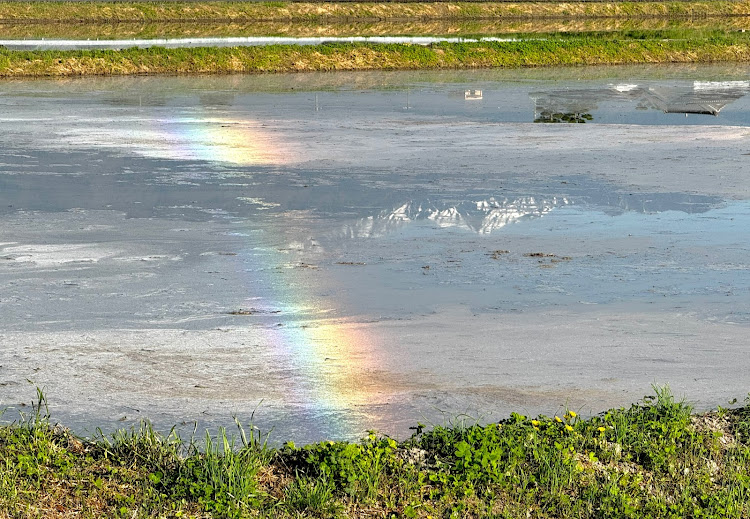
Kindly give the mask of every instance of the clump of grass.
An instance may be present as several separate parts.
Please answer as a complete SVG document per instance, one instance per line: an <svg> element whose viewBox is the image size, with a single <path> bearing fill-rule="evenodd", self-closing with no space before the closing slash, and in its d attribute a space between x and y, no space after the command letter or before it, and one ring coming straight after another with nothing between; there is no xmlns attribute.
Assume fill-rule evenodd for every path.
<svg viewBox="0 0 750 519"><path fill-rule="evenodd" d="M285 489L283 503L284 509L291 514L304 514L314 517L328 518L335 517L343 511L344 505L334 497L335 484L325 476L316 478L305 476L297 476Z"/></svg>
<svg viewBox="0 0 750 519"><path fill-rule="evenodd" d="M292 442L273 449L254 427L249 435L239 422L234 436L221 428L216 435L184 441L173 430L163 436L146 423L130 430L86 440L50 423L44 396L40 391L32 413L13 424L0 427L0 510L16 510L14 517L77 515L96 517L453 517L660 518L664 517L743 518L750 516L750 398L743 407L695 415L689 405L676 399L667 387L654 387L654 394L631 406L584 419L568 409L552 417L531 418L515 413L498 423L482 424L462 420L428 429L420 424L411 438L401 441L371 432L359 442L322 442L297 448Z"/></svg>

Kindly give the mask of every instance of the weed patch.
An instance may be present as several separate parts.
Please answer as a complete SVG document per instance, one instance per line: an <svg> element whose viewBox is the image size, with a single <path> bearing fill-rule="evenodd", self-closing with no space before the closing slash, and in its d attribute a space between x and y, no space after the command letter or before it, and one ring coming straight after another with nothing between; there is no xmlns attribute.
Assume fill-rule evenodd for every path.
<svg viewBox="0 0 750 519"><path fill-rule="evenodd" d="M173 431L162 435L146 422L135 428L84 440L51 423L41 390L31 413L12 424L0 427L0 510L15 511L6 517L55 517L68 515L119 517L464 517L651 518L673 517L742 518L750 516L750 400L742 407L694 415L690 406L675 399L668 389L655 387L654 394L627 408L612 409L584 420L573 411L532 418L515 413L498 423L483 424L460 421L428 429L419 424L410 438L400 441L372 432L356 443L329 441L298 447L291 443L273 449L254 427L249 435L239 422L233 435L223 429L200 440L183 440Z"/></svg>

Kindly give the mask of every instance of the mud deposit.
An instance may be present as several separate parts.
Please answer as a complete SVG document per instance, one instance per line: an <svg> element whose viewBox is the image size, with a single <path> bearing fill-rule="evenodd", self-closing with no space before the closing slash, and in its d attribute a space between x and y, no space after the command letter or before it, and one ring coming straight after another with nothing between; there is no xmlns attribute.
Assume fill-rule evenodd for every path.
<svg viewBox="0 0 750 519"><path fill-rule="evenodd" d="M462 413L488 421L511 412L552 413L565 406L585 414L638 400L653 383L669 383L676 393L704 408L745 396L749 388L750 259L750 101L747 68L670 67L459 73L388 73L251 77L95 79L59 82L0 82L0 405L10 407L6 419L32 402L35 385L46 388L54 418L87 435L97 426L126 426L146 417L165 428L177 423L230 424L232 415L255 424L283 442L358 437L371 427L404 438L416 421L437 423Z"/></svg>

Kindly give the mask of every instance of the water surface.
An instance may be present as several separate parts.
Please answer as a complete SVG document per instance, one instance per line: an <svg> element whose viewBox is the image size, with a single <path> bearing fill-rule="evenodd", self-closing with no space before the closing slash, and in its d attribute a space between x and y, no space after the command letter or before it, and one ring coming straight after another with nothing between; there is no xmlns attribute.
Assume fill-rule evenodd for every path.
<svg viewBox="0 0 750 519"><path fill-rule="evenodd" d="M294 441L357 437L370 427L403 437L417 420L437 422L463 412L484 419L502 418L512 411L551 413L566 405L586 413L636 401L654 382L667 383L700 406L712 406L746 394L746 340L750 311L750 279L747 275L750 221L748 69L737 67L608 68L549 71L483 71L190 78L126 78L0 82L0 366L0 404L16 409L35 395L33 385L45 386L55 418L81 431L132 424L147 416L164 428L177 423L228 424L233 414Z"/></svg>
<svg viewBox="0 0 750 519"><path fill-rule="evenodd" d="M113 50L156 47L173 48L213 47L292 45L308 46L330 43L360 43L429 45L435 43L469 43L483 41L493 42L504 41L515 41L511 38L487 37L478 38L419 36L327 36L323 37L253 36L233 36L229 37L196 37L172 38L84 40L80 39L0 39L0 46L12 50L80 50L84 49Z"/></svg>

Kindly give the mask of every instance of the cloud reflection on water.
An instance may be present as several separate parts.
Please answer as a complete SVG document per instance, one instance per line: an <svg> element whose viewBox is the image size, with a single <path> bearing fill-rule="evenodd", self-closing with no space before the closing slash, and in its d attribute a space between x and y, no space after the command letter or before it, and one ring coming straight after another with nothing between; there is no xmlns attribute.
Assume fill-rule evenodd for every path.
<svg viewBox="0 0 750 519"><path fill-rule="evenodd" d="M628 83L612 84L606 87L556 89L530 92L529 96L534 102L534 122L569 122L582 123L595 118L590 115L599 109L599 103L607 102L636 104L635 110L646 110L653 109L668 113L704 115L718 115L723 108L746 95L750 90L750 81L694 81L692 85L644 84Z"/></svg>

